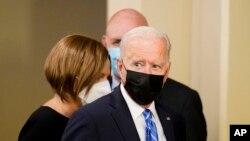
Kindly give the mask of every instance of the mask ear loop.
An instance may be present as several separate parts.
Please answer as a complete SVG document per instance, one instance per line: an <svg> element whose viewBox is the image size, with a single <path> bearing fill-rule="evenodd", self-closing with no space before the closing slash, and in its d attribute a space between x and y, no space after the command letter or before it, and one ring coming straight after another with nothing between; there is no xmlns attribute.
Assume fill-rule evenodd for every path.
<svg viewBox="0 0 250 141"><path fill-rule="evenodd" d="M126 71L127 71L127 70L123 62L123 60L121 60L123 66Z"/></svg>

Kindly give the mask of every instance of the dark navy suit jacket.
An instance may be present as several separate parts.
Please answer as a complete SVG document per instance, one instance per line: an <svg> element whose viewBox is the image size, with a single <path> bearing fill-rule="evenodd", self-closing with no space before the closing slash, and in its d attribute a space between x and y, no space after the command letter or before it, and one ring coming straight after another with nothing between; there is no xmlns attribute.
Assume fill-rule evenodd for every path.
<svg viewBox="0 0 250 141"><path fill-rule="evenodd" d="M198 93L194 90L170 78L168 78L162 90L161 94L156 101L161 104L163 108L166 107L180 114L184 117L186 125L186 129L187 141L206 141L207 137L207 132L206 121L203 113L201 100Z"/></svg>
<svg viewBox="0 0 250 141"><path fill-rule="evenodd" d="M64 132L62 139L62 141L140 141L140 139L131 115L127 105L122 95L119 87L116 87L112 93L105 96L93 102L82 107L76 112L72 116ZM156 109L164 131L164 133L168 141L184 141L186 137L185 132L185 124L183 118L180 116L167 110L166 108L163 110L160 105L156 103Z"/></svg>

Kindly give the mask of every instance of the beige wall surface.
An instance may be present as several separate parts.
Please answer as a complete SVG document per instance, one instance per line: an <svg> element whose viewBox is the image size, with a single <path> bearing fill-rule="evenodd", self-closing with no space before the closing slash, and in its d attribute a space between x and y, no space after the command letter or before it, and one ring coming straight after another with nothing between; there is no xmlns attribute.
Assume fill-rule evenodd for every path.
<svg viewBox="0 0 250 141"><path fill-rule="evenodd" d="M1 0L0 3L0 77L1 75L0 84L0 138L1 141L16 141L20 130L23 125L32 112L52 96L52 93L47 82L46 81L43 72L43 63L49 51L56 42L62 37L68 34L84 34L99 40L104 32L106 20L106 1L92 0L77 1L45 0L26 0L22 1L16 0L15 1Z"/></svg>
<svg viewBox="0 0 250 141"><path fill-rule="evenodd" d="M191 37L191 30L192 4L192 0L178 1L167 0L159 2L147 1L142 1L142 11L148 20L150 26L152 26L164 32L169 36L171 44L171 52L170 57L171 63L171 67L169 76L187 85L190 85L190 69Z"/></svg>
<svg viewBox="0 0 250 141"><path fill-rule="evenodd" d="M250 105L250 0L230 0L230 39L229 62L229 76L228 111L228 118L229 124L250 124L250 109L249 111Z"/></svg>
<svg viewBox="0 0 250 141"><path fill-rule="evenodd" d="M249 101L250 97L249 93L250 89L250 44L249 40L250 34L250 0L230 0L229 19L229 52L228 64L229 68L221 68L225 65L216 62L224 50L216 48L225 43L221 39L223 36L222 29L224 16L222 10L224 0L217 1L195 0L176 1L168 0L157 2L153 1L135 0L131 2L124 0L108 0L106 6L106 1L92 0L79 1L41 0L10 1L6 0L0 0L0 73L1 77L0 82L0 111L1 115L0 120L0 141L12 141L16 140L20 129L31 113L51 96L51 91L44 77L42 69L44 60L51 47L62 37L68 34L75 33L86 34L97 39L100 39L105 27L106 19L116 11L122 8L129 7L134 8L143 13L147 17L149 24L167 33L171 39L172 47L171 57L172 65L170 76L181 82L191 86L192 83L196 83L202 99L209 129L208 133L209 141L219 140L219 138L226 141L229 134L228 129L229 124L250 124ZM222 78L219 71L228 69L228 81L224 84L228 84L226 96L221 95ZM220 123L226 120L219 120L222 113L226 113L227 125L220 127L225 129L218 129ZM194 56L195 47L193 49L194 41L198 47L200 47L203 54ZM193 62L192 57L199 59L197 68L203 68L203 70L198 69L192 70ZM192 81L192 74L198 77L197 81ZM225 130L226 134L220 134L221 130ZM221 108L225 103L225 107Z"/></svg>

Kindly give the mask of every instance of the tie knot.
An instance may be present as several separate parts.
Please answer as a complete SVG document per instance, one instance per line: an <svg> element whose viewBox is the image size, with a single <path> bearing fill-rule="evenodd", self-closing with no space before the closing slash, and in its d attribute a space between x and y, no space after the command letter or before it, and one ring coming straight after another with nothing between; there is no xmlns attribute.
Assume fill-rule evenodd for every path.
<svg viewBox="0 0 250 141"><path fill-rule="evenodd" d="M152 114L150 110L149 109L145 109L143 113L145 120L152 119Z"/></svg>

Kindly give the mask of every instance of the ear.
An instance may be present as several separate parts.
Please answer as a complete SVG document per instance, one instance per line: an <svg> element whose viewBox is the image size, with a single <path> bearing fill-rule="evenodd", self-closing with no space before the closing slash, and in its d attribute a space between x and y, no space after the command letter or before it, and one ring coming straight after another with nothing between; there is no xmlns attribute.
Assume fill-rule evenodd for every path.
<svg viewBox="0 0 250 141"><path fill-rule="evenodd" d="M168 77L171 65L171 62L169 62L167 68L167 70L164 77L164 83L163 84L166 82Z"/></svg>
<svg viewBox="0 0 250 141"><path fill-rule="evenodd" d="M121 82L124 82L125 84L126 77L126 73L123 68L123 64L121 59L120 58L116 60L118 61L116 63L118 71L120 76Z"/></svg>
<svg viewBox="0 0 250 141"><path fill-rule="evenodd" d="M116 63L118 71L120 76L122 76L122 69L123 65L122 67L122 62L120 58L118 59L117 59Z"/></svg>
<svg viewBox="0 0 250 141"><path fill-rule="evenodd" d="M103 35L101 41L103 45L103 46L107 47L107 41L106 43L107 38L107 35Z"/></svg>

